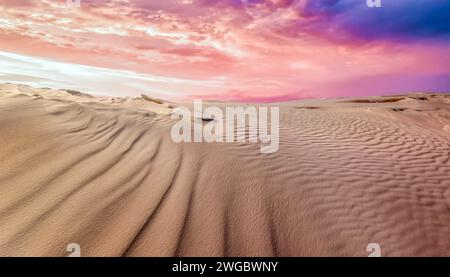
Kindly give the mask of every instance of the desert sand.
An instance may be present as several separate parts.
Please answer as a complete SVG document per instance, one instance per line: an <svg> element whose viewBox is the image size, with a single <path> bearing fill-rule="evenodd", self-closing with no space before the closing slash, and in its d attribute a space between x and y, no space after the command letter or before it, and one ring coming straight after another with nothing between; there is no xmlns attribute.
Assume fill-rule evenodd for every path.
<svg viewBox="0 0 450 277"><path fill-rule="evenodd" d="M66 248L71 242L80 244L82 256L369 256L366 248L369 243L379 243L382 256L450 256L450 96L445 94L415 94L396 96L325 100L310 100L282 103L280 113L280 150L275 154L261 154L257 143L174 143L169 135L173 121L169 115L176 104L144 96L136 98L100 97L68 90L39 89L16 84L0 84L0 256L67 256Z"/></svg>

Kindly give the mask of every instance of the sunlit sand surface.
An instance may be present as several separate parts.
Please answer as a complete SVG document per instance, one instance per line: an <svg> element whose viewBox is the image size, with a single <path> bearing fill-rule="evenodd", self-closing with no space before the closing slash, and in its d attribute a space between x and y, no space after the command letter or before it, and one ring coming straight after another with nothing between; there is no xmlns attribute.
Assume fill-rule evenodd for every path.
<svg viewBox="0 0 450 277"><path fill-rule="evenodd" d="M80 244L82 256L369 256L366 248L369 243L379 243L382 256L450 256L450 96L443 94L415 94L399 96L328 100L307 100L280 104L280 148L276 154L261 154L257 143L174 143L169 135L173 121L169 113L177 105L145 96L137 98L118 98L96 97L74 91L42 89L10 84L1 84L0 92L0 256L67 256L66 248L71 242Z"/></svg>

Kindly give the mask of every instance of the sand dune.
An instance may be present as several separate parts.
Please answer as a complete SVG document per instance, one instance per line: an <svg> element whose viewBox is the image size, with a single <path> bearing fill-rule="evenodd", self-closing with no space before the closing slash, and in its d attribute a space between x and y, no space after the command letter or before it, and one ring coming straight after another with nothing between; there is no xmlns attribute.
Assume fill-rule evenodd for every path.
<svg viewBox="0 0 450 277"><path fill-rule="evenodd" d="M417 94L401 96L330 100L313 100L283 103L281 108L280 129L280 151L269 155L261 154L257 144L244 143L220 144L171 142L170 132L173 121L169 115L174 104L144 96L136 98L95 97L74 91L41 89L2 83L0 90L0 256L67 256L66 245L78 242L82 256L367 256L367 243L380 243L383 256L450 256L450 96Z"/></svg>

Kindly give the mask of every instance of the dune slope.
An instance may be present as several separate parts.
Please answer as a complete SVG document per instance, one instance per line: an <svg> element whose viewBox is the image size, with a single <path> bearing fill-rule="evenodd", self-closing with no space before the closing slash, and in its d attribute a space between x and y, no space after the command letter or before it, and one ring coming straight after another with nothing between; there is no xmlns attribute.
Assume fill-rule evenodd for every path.
<svg viewBox="0 0 450 277"><path fill-rule="evenodd" d="M382 256L450 256L450 98L446 95L406 96L390 101L385 98L294 102L283 104L281 111L280 134L280 151L267 155L259 153L259 144L241 143L172 143L170 132L173 121L168 114L172 105L159 100L151 101L147 96L135 99L101 98L80 94L10 85L0 85L0 256L67 256L66 248L69 243L78 243L84 256L368 256L367 243L380 243Z"/></svg>

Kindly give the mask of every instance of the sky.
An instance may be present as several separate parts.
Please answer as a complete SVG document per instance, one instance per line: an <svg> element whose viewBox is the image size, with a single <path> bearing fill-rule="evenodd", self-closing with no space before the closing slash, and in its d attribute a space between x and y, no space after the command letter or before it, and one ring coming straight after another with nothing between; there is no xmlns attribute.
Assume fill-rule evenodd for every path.
<svg viewBox="0 0 450 277"><path fill-rule="evenodd" d="M365 0L108 0L81 0L81 6L69 5L66 0L0 0L0 82L14 82L43 87L76 89L95 94L118 96L137 96L143 93L171 100L185 100L197 98L232 101L257 102L285 101L294 99L395 94L413 92L450 92L450 0L381 0L380 8L369 8Z"/></svg>

